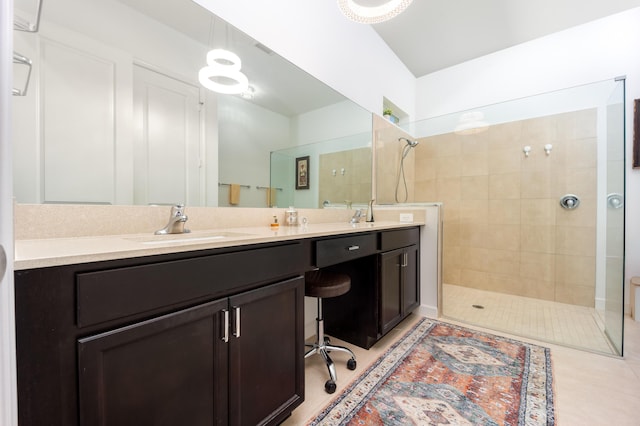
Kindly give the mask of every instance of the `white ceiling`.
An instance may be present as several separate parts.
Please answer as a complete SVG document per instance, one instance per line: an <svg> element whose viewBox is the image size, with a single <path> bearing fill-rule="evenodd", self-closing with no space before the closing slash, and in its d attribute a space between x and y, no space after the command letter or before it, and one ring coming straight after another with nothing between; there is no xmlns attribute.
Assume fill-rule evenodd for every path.
<svg viewBox="0 0 640 426"><path fill-rule="evenodd" d="M390 21L372 26L414 75L418 77L546 35L625 10L640 6L640 0L418 0L414 0L406 11ZM206 46L211 43L212 27L217 40L229 40L243 59L243 70L256 88L256 96L252 102L288 116L299 114L345 99L337 93L278 56L263 52L255 41L238 31L227 33L228 27L218 19L212 21L211 15L191 0L177 0L158 2L154 0L117 0L176 29ZM338 8L336 0L322 0L333 4ZM381 0L356 0L363 3Z"/></svg>
<svg viewBox="0 0 640 426"><path fill-rule="evenodd" d="M537 38L635 7L640 6L640 0L418 0L414 0L406 11L389 21L372 26L413 74L418 77Z"/></svg>

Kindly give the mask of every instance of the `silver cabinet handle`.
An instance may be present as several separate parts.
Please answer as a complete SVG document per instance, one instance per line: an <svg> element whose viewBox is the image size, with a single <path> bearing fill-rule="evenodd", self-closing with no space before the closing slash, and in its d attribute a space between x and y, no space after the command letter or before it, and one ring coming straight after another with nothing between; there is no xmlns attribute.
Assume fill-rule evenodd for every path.
<svg viewBox="0 0 640 426"><path fill-rule="evenodd" d="M227 342L229 341L229 312L227 309L223 309L222 312L224 317L223 324L222 341Z"/></svg>
<svg viewBox="0 0 640 426"><path fill-rule="evenodd" d="M406 252L404 252L403 255L402 265L400 266L404 267L408 266L408 253Z"/></svg>
<svg viewBox="0 0 640 426"><path fill-rule="evenodd" d="M357 245L353 245L347 248L349 249L347 250L352 251L359 250L360 248L361 247Z"/></svg>
<svg viewBox="0 0 640 426"><path fill-rule="evenodd" d="M235 312L235 316L234 327L233 335L237 338L239 338L241 334L240 333L240 318L241 316L240 311L240 307L234 307L232 308Z"/></svg>

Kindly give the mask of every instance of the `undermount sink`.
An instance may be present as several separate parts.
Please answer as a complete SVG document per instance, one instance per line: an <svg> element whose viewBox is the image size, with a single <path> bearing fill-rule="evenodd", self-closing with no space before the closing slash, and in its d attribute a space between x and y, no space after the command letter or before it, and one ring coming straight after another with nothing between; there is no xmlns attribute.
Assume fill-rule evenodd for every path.
<svg viewBox="0 0 640 426"><path fill-rule="evenodd" d="M138 242L142 244L149 245L184 243L203 242L227 239L244 238L252 235L253 234L219 231L221 232L197 232L178 234L155 235L138 237L126 238L129 240Z"/></svg>

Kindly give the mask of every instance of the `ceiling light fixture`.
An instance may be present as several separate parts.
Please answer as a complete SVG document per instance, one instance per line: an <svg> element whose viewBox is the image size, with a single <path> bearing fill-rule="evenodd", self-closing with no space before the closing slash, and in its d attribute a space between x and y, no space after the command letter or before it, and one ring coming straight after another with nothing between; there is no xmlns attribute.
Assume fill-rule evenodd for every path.
<svg viewBox="0 0 640 426"><path fill-rule="evenodd" d="M343 14L348 18L356 22L366 24L376 24L393 18L401 13L411 4L413 0L387 0L382 2L379 0L338 0L338 5Z"/></svg>
<svg viewBox="0 0 640 426"><path fill-rule="evenodd" d="M199 70L199 82L206 88L213 91L224 94L237 94L245 92L248 87L248 78L240 71L241 67L241 60L235 53L222 49L213 49L207 53L207 65ZM229 80L230 84L225 83Z"/></svg>
<svg viewBox="0 0 640 426"><path fill-rule="evenodd" d="M485 131L489 129L489 123L485 121L484 114L480 111L473 111L471 112L463 113L460 117L457 125L454 131L456 134L463 135L470 135L480 133Z"/></svg>
<svg viewBox="0 0 640 426"><path fill-rule="evenodd" d="M228 49L215 48L207 52L206 59L207 65L200 69L198 75L199 82L206 88L212 91L224 94L240 94L246 91L249 85L247 76L240 71L242 63L240 57ZM231 30L229 24L223 22L222 29L227 31L224 37L225 42L224 45L228 48L231 38ZM212 14L209 37L209 45L213 47L214 35L214 26L216 18Z"/></svg>

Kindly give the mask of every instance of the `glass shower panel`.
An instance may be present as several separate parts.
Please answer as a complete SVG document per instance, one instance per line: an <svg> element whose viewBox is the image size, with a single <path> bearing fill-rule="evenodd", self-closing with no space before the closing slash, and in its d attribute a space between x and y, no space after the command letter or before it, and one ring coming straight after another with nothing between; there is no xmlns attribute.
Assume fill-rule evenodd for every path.
<svg viewBox="0 0 640 426"><path fill-rule="evenodd" d="M624 160L624 85L612 79L432 118L399 126L419 142L413 151L413 170L408 187L413 189L413 202L442 202L442 226L443 230L441 304L440 311L444 317L522 336L607 354L620 354L622 343L622 296ZM376 155L377 191L386 186L381 180L393 176L397 161L385 162L390 156Z"/></svg>
<svg viewBox="0 0 640 426"><path fill-rule="evenodd" d="M624 307L623 303L624 287L624 201L625 188L624 167L625 156L624 141L624 120L625 80L616 81L616 86L608 100L606 107L606 209L606 249L604 318L605 326L605 331L617 355L623 355L623 339Z"/></svg>

